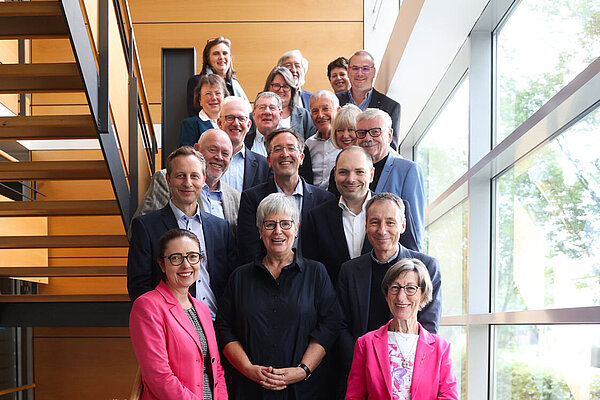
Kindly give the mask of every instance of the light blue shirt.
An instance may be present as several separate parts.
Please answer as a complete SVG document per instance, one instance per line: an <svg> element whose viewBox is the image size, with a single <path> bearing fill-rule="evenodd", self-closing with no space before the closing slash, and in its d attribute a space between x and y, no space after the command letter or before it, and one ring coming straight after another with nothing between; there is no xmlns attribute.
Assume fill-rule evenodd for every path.
<svg viewBox="0 0 600 400"><path fill-rule="evenodd" d="M365 98L361 103L360 105L357 105L352 95L351 88L347 91L349 99L349 103L356 105L363 111L365 111L368 106L372 92L373 92L373 88L372 88L366 93Z"/></svg>
<svg viewBox="0 0 600 400"><path fill-rule="evenodd" d="M330 138L325 140L319 137L319 132L306 139L305 144L309 149L311 158L313 177L313 185L314 185L326 190L328 189L330 174L335 164L336 157L341 150L334 147Z"/></svg>
<svg viewBox="0 0 600 400"><path fill-rule="evenodd" d="M296 222L296 226L299 227L302 218L303 196L303 188L302 179L298 178L298 183L294 191L291 195L296 201L298 207L299 215L299 221ZM294 241L294 248L299 248L300 243L299 242L299 230L297 235ZM280 193L285 194L279 186L275 180L276 189Z"/></svg>
<svg viewBox="0 0 600 400"><path fill-rule="evenodd" d="M202 255L202 259L200 263L199 270L196 280L196 298L207 305L211 313L211 317L214 322L216 316L217 305L215 296L210 286L210 277L207 268L207 257L206 248L202 226L202 221L200 217L199 209L197 206L196 213L191 217L189 217L169 200L169 204L173 212L179 228L193 232L198 237L200 244L200 252Z"/></svg>
<svg viewBox="0 0 600 400"><path fill-rule="evenodd" d="M217 217L224 219L223 207L222 202L222 192L220 189L221 186L219 181L218 190L210 190L207 184L204 185L201 191L201 196L203 204L203 209L207 212Z"/></svg>
<svg viewBox="0 0 600 400"><path fill-rule="evenodd" d="M236 189L240 194L243 190L243 184L245 168L245 155L246 147L243 145L240 151L234 154L231 158L229 167L223 175L220 180L228 184Z"/></svg>
<svg viewBox="0 0 600 400"><path fill-rule="evenodd" d="M267 157L267 153L265 145L265 139L263 135L257 130L256 131L256 136L255 136L251 150L266 157Z"/></svg>

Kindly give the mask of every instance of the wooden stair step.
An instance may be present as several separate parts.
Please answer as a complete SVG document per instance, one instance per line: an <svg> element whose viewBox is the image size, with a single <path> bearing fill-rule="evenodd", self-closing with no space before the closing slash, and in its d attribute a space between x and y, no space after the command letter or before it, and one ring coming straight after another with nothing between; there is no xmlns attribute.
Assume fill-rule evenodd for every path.
<svg viewBox="0 0 600 400"><path fill-rule="evenodd" d="M55 38L68 37L68 32L62 10L59 3L56 1L49 2L45 1L35 2L30 1L22 2L0 2L0 39L50 38Z"/></svg>
<svg viewBox="0 0 600 400"><path fill-rule="evenodd" d="M62 302L75 302L79 303L84 302L131 302L127 294L97 294L75 295L46 295L24 294L22 295L0 295L0 303L31 303Z"/></svg>
<svg viewBox="0 0 600 400"><path fill-rule="evenodd" d="M91 115L55 115L53 116L28 116L0 117L0 140L25 140L58 139L98 139L96 128L93 119Z"/></svg>
<svg viewBox="0 0 600 400"><path fill-rule="evenodd" d="M81 267L0 267L0 276L7 277L97 277L120 276L127 276L127 267L123 266L83 266Z"/></svg>
<svg viewBox="0 0 600 400"><path fill-rule="evenodd" d="M55 236L4 236L0 237L0 249L22 249L26 248L30 249L69 248L90 248L113 247L128 247L129 244L126 235L57 235Z"/></svg>
<svg viewBox="0 0 600 400"><path fill-rule="evenodd" d="M35 64L0 64L0 93L40 93L63 92L83 91L83 86L78 67L76 63L37 63Z"/></svg>
<svg viewBox="0 0 600 400"><path fill-rule="evenodd" d="M83 200L79 201L8 201L0 202L0 217L5 216L17 217L42 216L74 216L97 215L120 215L120 211L116 200Z"/></svg>
<svg viewBox="0 0 600 400"><path fill-rule="evenodd" d="M99 179L109 179L109 173L104 160L96 160L94 161L38 161L16 162L0 162L0 181L49 180L76 180Z"/></svg>

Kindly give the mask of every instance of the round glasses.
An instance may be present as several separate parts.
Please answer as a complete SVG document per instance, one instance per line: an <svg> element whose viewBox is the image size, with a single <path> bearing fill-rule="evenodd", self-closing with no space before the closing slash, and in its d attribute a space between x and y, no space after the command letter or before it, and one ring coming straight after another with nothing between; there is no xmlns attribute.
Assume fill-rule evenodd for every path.
<svg viewBox="0 0 600 400"><path fill-rule="evenodd" d="M407 296L411 296L415 295L420 287L419 286L409 285L405 286L393 285L388 288L388 292L394 295L397 295L400 291L403 288Z"/></svg>
<svg viewBox="0 0 600 400"><path fill-rule="evenodd" d="M267 220L262 223L265 230L273 230L279 225L282 230L288 230L292 228L294 221L292 220L282 220L278 221L272 220Z"/></svg>
<svg viewBox="0 0 600 400"><path fill-rule="evenodd" d="M187 260L190 265L194 265L199 263L202 258L201 254L197 252L191 252L186 255L179 253L174 253L167 256L163 256L162 259L167 258L173 266L177 266L182 264L184 260Z"/></svg>

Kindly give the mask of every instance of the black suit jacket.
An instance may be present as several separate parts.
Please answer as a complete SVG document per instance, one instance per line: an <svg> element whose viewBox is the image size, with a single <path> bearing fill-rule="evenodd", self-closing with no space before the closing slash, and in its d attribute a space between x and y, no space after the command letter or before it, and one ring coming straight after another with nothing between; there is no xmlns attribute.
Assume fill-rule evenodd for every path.
<svg viewBox="0 0 600 400"><path fill-rule="evenodd" d="M368 106L368 108L375 108L380 109L388 113L392 120L393 136L391 146L394 150L398 150L399 140L399 131L401 112L401 107L399 103L374 89L373 89ZM350 102L348 90L336 93L336 94L340 102L340 107Z"/></svg>
<svg viewBox="0 0 600 400"><path fill-rule="evenodd" d="M333 283L337 282L338 274L342 264L350 259L350 256L343 227L342 210L338 205L339 197L324 203L310 211L307 218L303 220L302 241L302 253L304 257L321 262L326 268ZM403 200L406 208L406 230L400 237L400 244L409 249L417 250L417 245L414 226L414 222L410 213L410 207L407 201ZM365 238L361 254L369 253L373 248L365 234Z"/></svg>
<svg viewBox="0 0 600 400"><path fill-rule="evenodd" d="M337 283L338 296L343 312L343 323L338 342L343 371L348 373L351 365L354 347L357 338L367 333L367 328L369 313L372 262L371 254L367 253L342 264ZM418 313L418 320L425 329L432 333L437 333L441 316L441 302L442 298L441 285L441 274L438 260L428 255L404 248L400 244L399 258L416 258L422 261L426 266L432 281L433 287L432 301Z"/></svg>
<svg viewBox="0 0 600 400"><path fill-rule="evenodd" d="M247 146L246 150L244 164L243 190L245 190L267 181L270 176L272 176L272 172L265 157L259 154L252 152Z"/></svg>
<svg viewBox="0 0 600 400"><path fill-rule="evenodd" d="M278 192L273 178L270 178L268 181L245 191L241 195L237 229L239 262L242 265L253 261L258 256L264 253L264 247L260 239L259 232L256 225L256 212L259 204L267 195ZM318 205L332 198L332 194L315 186L306 183L306 182L301 176L303 183L303 203L301 215L301 224L299 234L302 228L302 224L308 217L309 211Z"/></svg>
<svg viewBox="0 0 600 400"><path fill-rule="evenodd" d="M132 232L128 256L127 271L127 285L129 295L132 301L144 293L154 289L160 280L161 272L157 262L157 258L159 254L159 239L166 231L179 227L169 203L161 209L148 214L136 217L132 222L131 228ZM226 285L229 275L237 265L233 237L227 221L200 210L207 257L207 267L210 277L210 285L215 296L218 300Z"/></svg>

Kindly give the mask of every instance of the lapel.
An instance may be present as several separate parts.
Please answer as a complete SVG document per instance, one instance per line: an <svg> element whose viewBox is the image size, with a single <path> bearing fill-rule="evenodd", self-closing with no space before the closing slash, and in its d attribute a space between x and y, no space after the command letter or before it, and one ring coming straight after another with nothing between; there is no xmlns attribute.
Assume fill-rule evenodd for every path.
<svg viewBox="0 0 600 400"><path fill-rule="evenodd" d="M162 280L156 288L163 297L171 314L174 318L185 331L192 338L196 344L201 354L201 345L198 336L191 322L183 310L183 309L167 285ZM191 299L190 300L193 306L193 303Z"/></svg>
<svg viewBox="0 0 600 400"><path fill-rule="evenodd" d="M164 225L166 229L165 232L172 229L178 228L178 225L173 212L171 208L169 203L167 202L166 206L162 208L161 213L161 220Z"/></svg>
<svg viewBox="0 0 600 400"><path fill-rule="evenodd" d="M253 123L250 128L244 140L244 144L246 145L247 149L251 149L253 144L254 139L256 135L256 127L254 123Z"/></svg>
<svg viewBox="0 0 600 400"><path fill-rule="evenodd" d="M250 149L246 145L245 154L244 165L243 188L245 189L251 187L253 181L257 172L258 162L252 153Z"/></svg>
<svg viewBox="0 0 600 400"><path fill-rule="evenodd" d="M225 220L230 221L237 219L234 215L232 215L233 211L235 207L233 198L234 194L233 191L236 190L223 181L221 181L222 202L222 206Z"/></svg>
<svg viewBox="0 0 600 400"><path fill-rule="evenodd" d="M381 109L381 101L382 97L381 93L377 91L373 88L373 92L371 93L371 97L369 103L368 108L374 108Z"/></svg>
<svg viewBox="0 0 600 400"><path fill-rule="evenodd" d="M379 329L375 331L373 343L374 351L376 355L380 372L382 374L386 387L387 391L391 398L392 389L390 367L390 363L388 347L388 341L387 332L390 321Z"/></svg>
<svg viewBox="0 0 600 400"><path fill-rule="evenodd" d="M381 193L384 189L384 188L388 187L387 183L388 179L390 179L392 175L393 164L396 157L394 149L389 151L387 159L385 163L376 188L375 193Z"/></svg>
<svg viewBox="0 0 600 400"><path fill-rule="evenodd" d="M210 225L208 219L208 213L201 211L200 216L202 223L202 230L204 238L205 248L206 246L207 268L210 275L211 269L211 259L214 252L214 242L212 238Z"/></svg>
<svg viewBox="0 0 600 400"><path fill-rule="evenodd" d="M335 242L343 243L345 245L334 246L335 250L340 252L340 259L349 260L350 256L343 226L343 221L342 210L339 206L337 200L331 202L331 209L327 210L325 215L326 223L330 230L330 237L334 243Z"/></svg>
<svg viewBox="0 0 600 400"><path fill-rule="evenodd" d="M419 336L417 344L411 389L411 393L415 394L419 392L419 386L424 380L425 384L429 384L431 379L430 372L431 363L433 362L431 355L433 350L433 346L435 339L433 335L432 335L419 324Z"/></svg>
<svg viewBox="0 0 600 400"><path fill-rule="evenodd" d="M370 297L371 275L371 257L369 253L363 255L356 259L357 261L356 265L357 265L355 277L355 283L358 305L360 326L361 332L366 332L367 330Z"/></svg>
<svg viewBox="0 0 600 400"><path fill-rule="evenodd" d="M314 207L314 194L311 187L307 183L300 175L299 177L302 181L303 192L302 211L301 209L302 216L302 220L305 221L308 216L308 212Z"/></svg>

